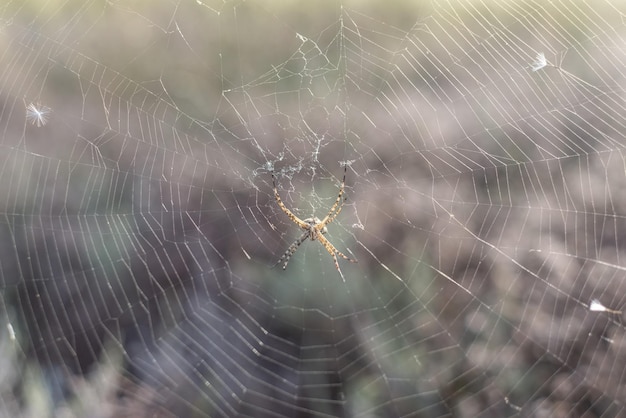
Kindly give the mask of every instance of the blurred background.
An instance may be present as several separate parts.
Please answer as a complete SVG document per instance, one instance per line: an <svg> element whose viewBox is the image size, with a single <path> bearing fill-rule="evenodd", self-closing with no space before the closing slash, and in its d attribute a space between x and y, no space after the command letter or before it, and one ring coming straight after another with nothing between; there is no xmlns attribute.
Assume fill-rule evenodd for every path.
<svg viewBox="0 0 626 418"><path fill-rule="evenodd" d="M9 0L0 12L0 416L47 417L415 416L420 417L626 417L625 266L626 209L624 5L619 2L333 1L104 1ZM275 263L303 231L288 218L275 199L272 172L282 201L299 219L326 217L338 196L345 169L343 208L324 237L358 264L334 259L319 242L304 241L283 269Z"/></svg>

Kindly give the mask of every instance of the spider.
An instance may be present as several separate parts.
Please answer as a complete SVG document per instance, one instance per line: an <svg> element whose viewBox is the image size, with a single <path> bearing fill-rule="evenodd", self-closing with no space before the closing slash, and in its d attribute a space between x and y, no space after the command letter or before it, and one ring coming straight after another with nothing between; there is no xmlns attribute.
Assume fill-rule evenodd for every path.
<svg viewBox="0 0 626 418"><path fill-rule="evenodd" d="M342 199L344 191L347 166L344 166L344 173L338 196L335 202L324 219L322 220L315 216L302 220L295 215L285 206L280 197L277 189L275 177L273 172L271 173L273 183L275 200L284 213L288 216L291 221L305 231L296 241L292 243L284 254L280 258L275 265L280 264L284 259L283 270L285 270L291 257L303 242L308 238L312 241L318 240L333 258L336 269L341 273L336 255L338 255L351 262L355 263L358 261L350 258L335 248L323 235L327 233L327 225L334 221L342 209L343 203L346 199Z"/></svg>

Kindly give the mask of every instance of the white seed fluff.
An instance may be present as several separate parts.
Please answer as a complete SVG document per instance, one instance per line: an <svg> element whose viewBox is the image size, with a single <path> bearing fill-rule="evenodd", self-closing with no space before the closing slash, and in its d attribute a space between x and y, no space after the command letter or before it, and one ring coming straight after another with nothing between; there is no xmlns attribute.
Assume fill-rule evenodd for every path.
<svg viewBox="0 0 626 418"><path fill-rule="evenodd" d="M593 299L590 304L589 306L589 310L592 311L606 311L607 308L603 305L596 299Z"/></svg>
<svg viewBox="0 0 626 418"><path fill-rule="evenodd" d="M622 314L622 311L608 308L601 303L598 299L592 299L590 303L589 308L590 311L603 312L607 312L613 314Z"/></svg>
<svg viewBox="0 0 626 418"><path fill-rule="evenodd" d="M45 106L37 105L30 103L26 108L26 117L28 122L39 127L45 126L49 119L49 116L52 111L49 107Z"/></svg>
<svg viewBox="0 0 626 418"><path fill-rule="evenodd" d="M542 52L538 53L536 57L534 62L531 65L531 70L534 72L539 70L547 66L548 65L547 60L544 53Z"/></svg>

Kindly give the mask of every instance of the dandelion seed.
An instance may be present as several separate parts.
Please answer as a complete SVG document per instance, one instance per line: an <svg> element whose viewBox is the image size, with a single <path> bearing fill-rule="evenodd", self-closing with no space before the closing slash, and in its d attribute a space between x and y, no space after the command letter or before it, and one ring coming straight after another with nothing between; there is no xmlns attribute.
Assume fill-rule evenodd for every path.
<svg viewBox="0 0 626 418"><path fill-rule="evenodd" d="M616 314L621 314L622 312L623 311L610 309L606 307L597 299L593 299L590 303L589 308L590 311L602 312L606 312Z"/></svg>
<svg viewBox="0 0 626 418"><path fill-rule="evenodd" d="M15 341L16 340L16 336L15 333L14 328L13 328L11 323L7 323L7 328L9 333L9 337L11 341Z"/></svg>
<svg viewBox="0 0 626 418"><path fill-rule="evenodd" d="M614 339L609 338L602 336L601 335L601 339L611 344L613 344L615 342Z"/></svg>
<svg viewBox="0 0 626 418"><path fill-rule="evenodd" d="M26 107L26 117L28 122L39 127L45 126L49 119L49 116L52 111L50 107L38 105L31 103Z"/></svg>
<svg viewBox="0 0 626 418"><path fill-rule="evenodd" d="M589 309L591 311L605 311L606 309L597 299L593 299L590 304Z"/></svg>
<svg viewBox="0 0 626 418"><path fill-rule="evenodd" d="M534 62L531 65L531 70L534 72L539 70L547 66L548 64L544 53L540 51L537 55Z"/></svg>

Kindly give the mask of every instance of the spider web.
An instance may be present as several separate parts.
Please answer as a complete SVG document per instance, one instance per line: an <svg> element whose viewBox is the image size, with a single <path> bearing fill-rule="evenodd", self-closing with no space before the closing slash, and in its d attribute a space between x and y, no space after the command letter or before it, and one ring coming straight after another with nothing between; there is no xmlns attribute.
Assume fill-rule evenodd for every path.
<svg viewBox="0 0 626 418"><path fill-rule="evenodd" d="M609 2L374 2L158 1L32 1L11 1L0 7L0 174L0 324L0 413L4 416L484 416L626 416L624 247L626 202L624 72L625 62L623 6ZM320 242L304 241L284 269L271 267L303 232L282 211L273 196L272 171L283 203L301 219L326 216L337 196L345 166L347 170L344 207L324 236L357 264L339 258L340 272Z"/></svg>

